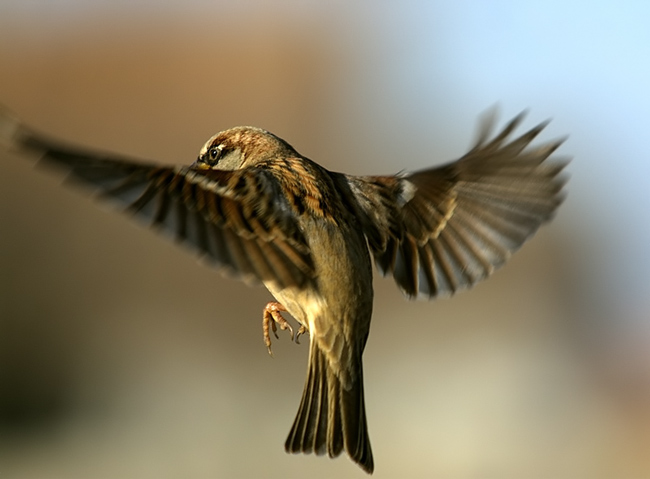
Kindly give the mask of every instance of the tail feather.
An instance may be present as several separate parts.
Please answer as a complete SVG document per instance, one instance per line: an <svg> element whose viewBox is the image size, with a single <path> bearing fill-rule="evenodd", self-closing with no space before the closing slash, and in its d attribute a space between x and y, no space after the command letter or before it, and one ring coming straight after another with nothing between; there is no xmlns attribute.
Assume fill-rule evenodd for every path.
<svg viewBox="0 0 650 479"><path fill-rule="evenodd" d="M373 457L368 435L364 401L362 369L360 363L358 369L359 373L352 383L346 388L328 364L326 357L314 343L311 344L309 370L300 406L285 445L286 452L323 455L327 453L329 457L337 457L344 449L350 455L351 459L367 472L372 474L374 467Z"/></svg>

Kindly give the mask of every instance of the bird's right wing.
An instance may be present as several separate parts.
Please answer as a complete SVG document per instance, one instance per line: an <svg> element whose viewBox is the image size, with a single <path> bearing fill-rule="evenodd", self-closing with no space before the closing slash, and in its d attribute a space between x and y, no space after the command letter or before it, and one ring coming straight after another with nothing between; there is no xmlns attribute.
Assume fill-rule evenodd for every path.
<svg viewBox="0 0 650 479"><path fill-rule="evenodd" d="M67 179L89 189L101 199L111 201L136 218L195 250L209 262L235 276L251 282L273 281L281 288L293 285L302 286L314 275L313 264L307 244L273 175L262 168L248 168L232 171L198 169L188 166L164 166L60 144L26 128L10 113L0 109L0 148L22 156L37 157L39 164L50 165L67 174Z"/></svg>
<svg viewBox="0 0 650 479"><path fill-rule="evenodd" d="M508 138L523 118L522 114L514 119L492 140L488 141L493 125L492 119L483 123L479 140L472 150L455 162L403 176L358 177L343 175L346 180L346 188L352 199L349 203L355 208L377 266L385 275L392 274L399 287L410 297L421 295L432 297L465 288L488 276L508 259L542 224L550 219L563 198L562 189L565 179L559 174L568 161L546 161L563 140L532 147L528 146L546 125L542 124L510 142Z"/></svg>

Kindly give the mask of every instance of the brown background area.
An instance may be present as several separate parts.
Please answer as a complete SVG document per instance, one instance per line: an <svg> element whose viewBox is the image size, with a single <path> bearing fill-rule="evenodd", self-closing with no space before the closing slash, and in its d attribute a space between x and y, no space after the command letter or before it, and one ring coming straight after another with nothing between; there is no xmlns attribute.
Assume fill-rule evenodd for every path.
<svg viewBox="0 0 650 479"><path fill-rule="evenodd" d="M282 445L298 406L306 369L307 345L295 346L284 336L274 344L275 359L269 358L261 338L261 310L271 296L261 288L251 289L198 264L189 253L60 184L60 178L15 157L2 156L0 168L0 478L363 477L349 461L285 455ZM564 148L578 157L594 153L583 145L597 134L581 121L582 105L565 101L575 92L559 69L509 95L508 88L482 90L482 78L462 78L463 49L447 37L445 8L406 13L378 7L250 2L199 7L108 6L98 3L7 2L0 7L0 101L41 131L80 144L169 163L190 163L205 140L215 132L239 124L259 125L290 141L299 151L331 169L360 174L389 173L431 165L462 155L471 140L477 115L496 99L504 102L504 117L532 105L531 125L554 113L557 118L546 139L571 131L578 139ZM584 185L593 168L578 159L571 168L570 198L553 224L543 229L501 272L469 293L434 302L406 302L390 280L377 279L374 321L365 356L366 406L378 477L558 477L649 477L650 404L647 337L639 335L635 321L648 319L648 309L620 309L606 281L613 239L593 241L593 232L605 229L585 212L596 185ZM409 55L419 55L428 63L408 62Z"/></svg>

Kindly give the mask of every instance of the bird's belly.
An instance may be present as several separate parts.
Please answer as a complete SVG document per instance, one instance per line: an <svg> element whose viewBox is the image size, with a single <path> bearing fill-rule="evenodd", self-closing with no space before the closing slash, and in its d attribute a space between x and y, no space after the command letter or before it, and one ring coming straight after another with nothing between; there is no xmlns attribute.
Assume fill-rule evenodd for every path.
<svg viewBox="0 0 650 479"><path fill-rule="evenodd" d="M302 287L289 287L281 289L272 283L265 283L266 287L297 321L309 329L311 335L328 330L332 320L342 323L346 330L357 329L361 336L367 335L372 307L373 296L371 263L364 236L356 229L338 226L330 227L320 224L311 226L309 236L310 248L315 268L315 277Z"/></svg>

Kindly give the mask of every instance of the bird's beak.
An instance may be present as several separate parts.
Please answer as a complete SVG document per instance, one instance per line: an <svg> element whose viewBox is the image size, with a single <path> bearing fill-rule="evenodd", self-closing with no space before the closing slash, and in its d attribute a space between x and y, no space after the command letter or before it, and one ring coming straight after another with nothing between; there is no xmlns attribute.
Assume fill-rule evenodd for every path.
<svg viewBox="0 0 650 479"><path fill-rule="evenodd" d="M196 169L202 169L200 170L206 169L210 169L210 166L205 162L201 156L198 156L196 160L191 166L191 168Z"/></svg>

